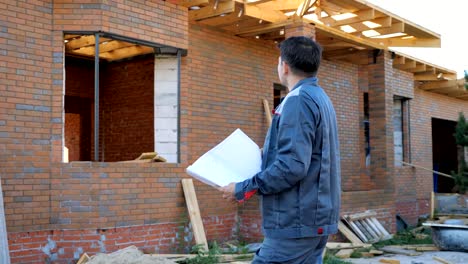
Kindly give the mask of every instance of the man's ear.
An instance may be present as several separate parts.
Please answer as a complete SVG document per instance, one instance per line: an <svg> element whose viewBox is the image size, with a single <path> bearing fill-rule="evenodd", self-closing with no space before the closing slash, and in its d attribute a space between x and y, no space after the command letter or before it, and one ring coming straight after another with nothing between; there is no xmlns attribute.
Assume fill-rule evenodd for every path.
<svg viewBox="0 0 468 264"><path fill-rule="evenodd" d="M284 61L280 62L282 63L282 66L283 74L288 74L290 72L290 68L288 64Z"/></svg>

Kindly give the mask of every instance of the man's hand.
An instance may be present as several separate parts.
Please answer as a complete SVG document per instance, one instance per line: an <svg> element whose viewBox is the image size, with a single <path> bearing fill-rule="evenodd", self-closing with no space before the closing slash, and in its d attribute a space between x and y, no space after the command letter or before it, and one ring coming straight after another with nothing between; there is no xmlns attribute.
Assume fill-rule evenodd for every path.
<svg viewBox="0 0 468 264"><path fill-rule="evenodd" d="M232 203L237 203L237 201L235 197L235 187L236 183L232 182L226 186L220 188L220 189L223 193L223 198L231 202Z"/></svg>

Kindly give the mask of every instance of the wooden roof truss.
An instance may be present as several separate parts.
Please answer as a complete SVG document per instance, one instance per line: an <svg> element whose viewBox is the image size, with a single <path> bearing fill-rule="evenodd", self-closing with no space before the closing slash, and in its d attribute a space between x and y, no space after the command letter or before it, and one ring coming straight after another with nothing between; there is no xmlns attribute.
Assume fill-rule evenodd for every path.
<svg viewBox="0 0 468 264"><path fill-rule="evenodd" d="M108 61L114 61L147 54L155 53L155 49L152 47L124 41L110 38L108 37L99 37L99 58ZM91 59L95 57L95 49L96 43L94 35L87 35L67 34L64 36L65 54L73 56L87 58Z"/></svg>

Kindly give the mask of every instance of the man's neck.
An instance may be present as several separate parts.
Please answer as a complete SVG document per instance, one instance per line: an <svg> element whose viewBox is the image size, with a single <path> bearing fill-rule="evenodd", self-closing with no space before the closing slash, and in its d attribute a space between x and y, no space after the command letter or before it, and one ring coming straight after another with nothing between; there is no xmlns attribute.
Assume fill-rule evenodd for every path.
<svg viewBox="0 0 468 264"><path fill-rule="evenodd" d="M288 90L290 91L296 86L298 82L306 78L298 76L290 76L289 80L288 81Z"/></svg>

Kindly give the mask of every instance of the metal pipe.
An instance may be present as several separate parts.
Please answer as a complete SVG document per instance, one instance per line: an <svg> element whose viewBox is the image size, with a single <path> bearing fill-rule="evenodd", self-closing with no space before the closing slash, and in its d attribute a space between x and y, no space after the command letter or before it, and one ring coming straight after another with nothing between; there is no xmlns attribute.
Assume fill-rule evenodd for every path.
<svg viewBox="0 0 468 264"><path fill-rule="evenodd" d="M422 169L428 171L429 171L438 175L439 175L450 178L454 179L454 177L450 175L440 172L436 171L420 166L405 162L401 161L396 161L401 163L402 163L402 164L416 168Z"/></svg>
<svg viewBox="0 0 468 264"><path fill-rule="evenodd" d="M95 33L95 42L94 75L94 96L95 94L94 103L94 161L99 161L99 37L100 37L99 33Z"/></svg>
<svg viewBox="0 0 468 264"><path fill-rule="evenodd" d="M177 104L178 110L177 108L178 113L177 115L178 119L177 126L177 161L179 164L180 160L180 143L181 145L180 139L180 135L181 133L180 128L181 112L181 108L180 104L181 100L180 101L181 95L181 59L182 51L178 49L177 54L177 63L178 67L177 74Z"/></svg>

